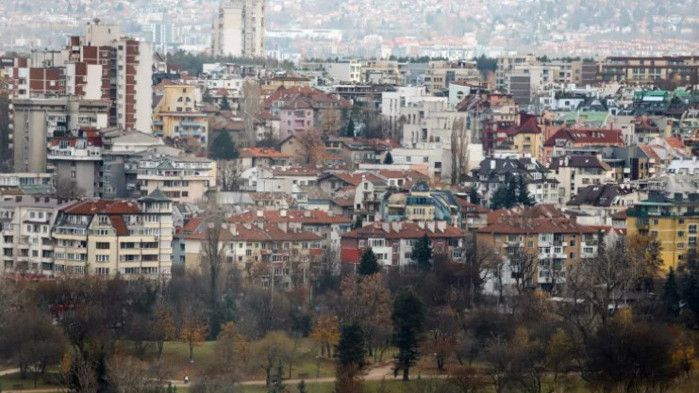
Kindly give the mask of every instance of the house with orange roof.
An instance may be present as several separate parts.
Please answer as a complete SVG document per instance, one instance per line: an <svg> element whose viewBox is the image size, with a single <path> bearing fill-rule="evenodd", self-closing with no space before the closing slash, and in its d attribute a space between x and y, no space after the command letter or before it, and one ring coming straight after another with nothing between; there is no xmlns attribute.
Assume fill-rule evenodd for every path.
<svg viewBox="0 0 699 393"><path fill-rule="evenodd" d="M260 147L247 147L239 150L238 167L239 171L244 171L248 169L260 166L287 165L289 161L290 156L272 148Z"/></svg>

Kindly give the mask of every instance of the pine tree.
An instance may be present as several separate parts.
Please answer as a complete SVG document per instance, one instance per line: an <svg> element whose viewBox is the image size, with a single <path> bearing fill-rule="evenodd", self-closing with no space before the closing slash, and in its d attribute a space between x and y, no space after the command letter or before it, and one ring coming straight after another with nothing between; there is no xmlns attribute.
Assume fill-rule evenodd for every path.
<svg viewBox="0 0 699 393"><path fill-rule="evenodd" d="M340 367L355 367L359 372L365 367L365 347L366 349L362 327L356 324L351 324L342 326L339 342L336 347L336 354L338 361Z"/></svg>
<svg viewBox="0 0 699 393"><path fill-rule="evenodd" d="M525 206L530 206L534 205L534 200L528 192L526 183L524 177L521 175L516 177L517 193L517 200L518 204L521 204Z"/></svg>
<svg viewBox="0 0 699 393"><path fill-rule="evenodd" d="M415 263L417 267L424 271L430 271L432 268L431 260L432 256L432 251L430 246L430 242L426 233L425 235L417 241L417 243L413 246L412 253L412 259Z"/></svg>
<svg viewBox="0 0 699 393"><path fill-rule="evenodd" d="M209 153L210 158L218 160L231 160L237 158L239 154L234 142L231 137L227 130L224 130L219 133L213 141Z"/></svg>
<svg viewBox="0 0 699 393"><path fill-rule="evenodd" d="M364 276L369 276L377 273L380 271L380 267L378 263L378 260L372 249L373 248L367 248L362 255L360 263L357 269L357 273Z"/></svg>
<svg viewBox="0 0 699 393"><path fill-rule="evenodd" d="M394 161L393 160L392 156L390 152L386 152L388 153L386 154L383 163L386 164L393 164Z"/></svg>
<svg viewBox="0 0 699 393"><path fill-rule="evenodd" d="M510 207L509 206L510 202L508 199L508 194L507 185L501 183L497 188L493 194L490 199L490 207L492 210L496 210Z"/></svg>
<svg viewBox="0 0 699 393"><path fill-rule="evenodd" d="M349 137L355 137L356 128L355 125L354 120L351 118L350 118L347 125L345 132L346 136Z"/></svg>
<svg viewBox="0 0 699 393"><path fill-rule="evenodd" d="M305 382L303 379L302 379L297 386L297 389L298 393L307 393Z"/></svg>
<svg viewBox="0 0 699 393"><path fill-rule="evenodd" d="M471 185L469 192L469 197L470 203L478 205L480 204L480 197L479 197L477 189L475 185Z"/></svg>
<svg viewBox="0 0 699 393"><path fill-rule="evenodd" d="M225 111L231 110L231 108L227 95L224 95L221 101L219 108L221 110L227 110Z"/></svg>
<svg viewBox="0 0 699 393"><path fill-rule="evenodd" d="M353 225L353 228L351 229L355 229L362 228L363 224L363 220L361 216L362 215L357 215L357 216Z"/></svg>
<svg viewBox="0 0 699 393"><path fill-rule="evenodd" d="M673 268L671 266L666 279L666 280L663 286L663 292L661 298L668 312L673 315L678 315L679 313L680 296L679 289L676 279L676 275Z"/></svg>
<svg viewBox="0 0 699 393"><path fill-rule="evenodd" d="M403 371L403 380L409 380L409 368L412 367L419 356L418 348L425 320L425 307L422 301L412 289L405 289L398 294L394 302L392 315L391 318L394 326L392 342L398 348L398 352L395 356L395 363L396 373L401 370Z"/></svg>

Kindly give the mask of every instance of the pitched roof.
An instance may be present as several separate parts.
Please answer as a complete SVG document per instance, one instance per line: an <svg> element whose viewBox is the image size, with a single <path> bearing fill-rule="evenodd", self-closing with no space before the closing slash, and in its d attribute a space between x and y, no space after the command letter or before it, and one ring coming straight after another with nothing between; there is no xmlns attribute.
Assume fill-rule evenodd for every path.
<svg viewBox="0 0 699 393"><path fill-rule="evenodd" d="M240 149L240 157L247 158L251 157L256 158L289 158L289 156L278 151L270 148L251 147L247 148Z"/></svg>
<svg viewBox="0 0 699 393"><path fill-rule="evenodd" d="M283 222L290 222L306 224L350 224L351 220L343 216L337 216L331 215L326 212L318 210L264 210L260 211L251 211L229 218L229 222L235 223L238 222L247 222L264 221L271 224L275 224Z"/></svg>
<svg viewBox="0 0 699 393"><path fill-rule="evenodd" d="M170 199L159 189L161 188L157 188L145 197L139 198L139 200L148 201L156 201L154 202L163 201L170 201Z"/></svg>
<svg viewBox="0 0 699 393"><path fill-rule="evenodd" d="M597 232L593 227L579 225L575 221L565 217L549 217L531 218L507 216L501 217L495 222L477 230L480 233L509 234L550 233L595 233Z"/></svg>
<svg viewBox="0 0 699 393"><path fill-rule="evenodd" d="M348 184L355 186L359 185L363 180L374 182L383 182L384 180L372 173L354 173L354 174L340 172L330 173L321 178L335 177L343 181Z"/></svg>
<svg viewBox="0 0 699 393"><path fill-rule="evenodd" d="M568 157L558 157L552 158L549 169L557 169L561 167L584 168L599 168L605 171L609 171L613 169L605 162L594 155L572 155Z"/></svg>
<svg viewBox="0 0 699 393"><path fill-rule="evenodd" d="M63 209L62 211L67 214L89 215L90 214L109 214L113 215L118 214L132 214L141 212L138 206L135 202L130 201L116 200L98 199L96 200L84 200L73 204Z"/></svg>
<svg viewBox="0 0 699 393"><path fill-rule="evenodd" d="M544 144L544 146L549 147L557 146L557 140L565 140L575 144L606 145L617 145L622 146L623 142L620 130L608 129L602 129L564 128L555 132Z"/></svg>
<svg viewBox="0 0 699 393"><path fill-rule="evenodd" d="M592 185L579 189L577 193L568 203L568 205L575 206L588 205L604 207L611 206L617 197L624 194L624 193L618 185L614 184L604 184L602 185Z"/></svg>
<svg viewBox="0 0 699 393"><path fill-rule="evenodd" d="M438 224L433 222L432 223L398 222L378 222L353 230L342 235L343 238L361 238L378 237L388 239L418 239L426 235L430 238L459 238L465 236L467 232L455 227L446 225L440 228Z"/></svg>

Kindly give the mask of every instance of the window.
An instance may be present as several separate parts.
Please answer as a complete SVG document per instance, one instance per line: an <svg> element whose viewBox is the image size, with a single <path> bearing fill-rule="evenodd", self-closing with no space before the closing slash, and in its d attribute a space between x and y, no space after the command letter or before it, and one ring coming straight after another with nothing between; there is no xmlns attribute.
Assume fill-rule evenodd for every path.
<svg viewBox="0 0 699 393"><path fill-rule="evenodd" d="M678 233L677 234L679 238L683 238L685 234L685 232L683 231L678 231Z"/></svg>
<svg viewBox="0 0 699 393"><path fill-rule="evenodd" d="M99 262L109 262L109 255L96 255L96 261Z"/></svg>
<svg viewBox="0 0 699 393"><path fill-rule="evenodd" d="M659 222L659 220L657 219L653 219L653 225L656 225L657 226Z"/></svg>
<svg viewBox="0 0 699 393"><path fill-rule="evenodd" d="M691 234L696 234L697 232L697 224L690 224L688 227L688 232Z"/></svg>
<svg viewBox="0 0 699 393"><path fill-rule="evenodd" d="M96 245L96 249L105 250L110 248L110 243L106 242L97 242Z"/></svg>
<svg viewBox="0 0 699 393"><path fill-rule="evenodd" d="M682 242L678 242L677 245L677 249L684 249L684 243Z"/></svg>
<svg viewBox="0 0 699 393"><path fill-rule="evenodd" d="M99 267L95 269L96 274L101 275L108 275L109 273L109 268L101 268Z"/></svg>

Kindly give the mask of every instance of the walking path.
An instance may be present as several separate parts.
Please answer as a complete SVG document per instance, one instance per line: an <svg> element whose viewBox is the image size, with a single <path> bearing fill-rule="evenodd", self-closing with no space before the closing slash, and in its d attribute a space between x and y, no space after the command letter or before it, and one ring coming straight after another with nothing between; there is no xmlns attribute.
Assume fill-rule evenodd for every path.
<svg viewBox="0 0 699 393"><path fill-rule="evenodd" d="M393 379L393 363L387 363L371 369L364 376L364 380L371 381L379 381L385 379ZM43 389L4 390L1 391L4 393L45 393L66 391L63 389L55 389L45 388ZM313 378L303 379L304 382L309 384L318 383L331 383L335 381L335 377L321 377L319 378ZM262 386L266 385L266 380L247 380L239 383L240 385L249 386ZM187 387L182 380L170 380L169 383L176 387ZM11 374L18 373L20 369L12 369L8 370L0 371L0 376ZM300 383L302 379L286 379L283 381L287 384L294 385ZM422 378L428 377L433 378L442 378L445 376L422 376ZM195 381L190 378L190 385Z"/></svg>

